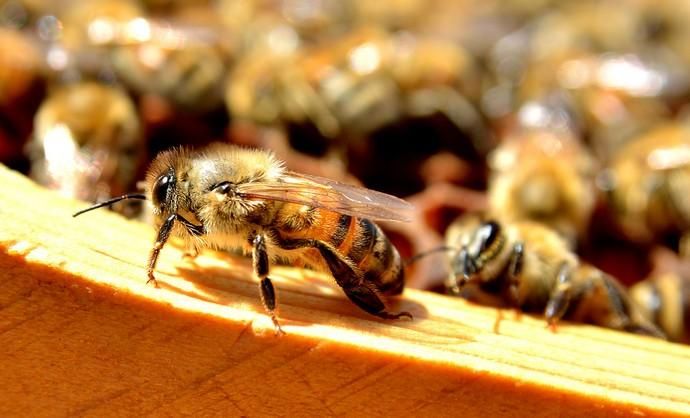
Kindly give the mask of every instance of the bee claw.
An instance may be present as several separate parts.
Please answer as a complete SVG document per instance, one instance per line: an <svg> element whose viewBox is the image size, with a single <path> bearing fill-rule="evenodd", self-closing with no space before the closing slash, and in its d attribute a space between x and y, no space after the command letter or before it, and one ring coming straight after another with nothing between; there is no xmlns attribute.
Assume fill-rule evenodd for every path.
<svg viewBox="0 0 690 418"><path fill-rule="evenodd" d="M281 336L286 335L279 323L276 317L273 317L271 318L274 326L274 332L276 337L280 337Z"/></svg>
<svg viewBox="0 0 690 418"><path fill-rule="evenodd" d="M400 319L407 318L408 320L412 320L414 319L412 315L408 312L407 311L403 311L395 314L388 313L386 312L382 313L381 317L385 319Z"/></svg>
<svg viewBox="0 0 690 418"><path fill-rule="evenodd" d="M553 333L557 333L557 322L555 321L548 321L546 327L548 329Z"/></svg>
<svg viewBox="0 0 690 418"><path fill-rule="evenodd" d="M147 285L151 283L153 283L153 285L155 288L159 288L161 286L159 286L156 278L151 274L149 274L149 277L146 283Z"/></svg>
<svg viewBox="0 0 690 418"><path fill-rule="evenodd" d="M182 256L182 258L184 261L193 262L196 258L198 255L199 254L188 253L190 252L185 252Z"/></svg>

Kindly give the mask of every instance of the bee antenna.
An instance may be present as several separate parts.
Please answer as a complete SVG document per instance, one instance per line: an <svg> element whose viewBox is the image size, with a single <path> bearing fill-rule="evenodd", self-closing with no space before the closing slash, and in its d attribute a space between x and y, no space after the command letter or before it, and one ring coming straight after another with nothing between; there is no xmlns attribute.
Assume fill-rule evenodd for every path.
<svg viewBox="0 0 690 418"><path fill-rule="evenodd" d="M73 214L72 216L75 217L92 210L111 205L120 201L129 199L133 199L146 200L146 196L143 194L127 194L114 198L110 199L106 201L98 203L87 208L79 211Z"/></svg>
<svg viewBox="0 0 690 418"><path fill-rule="evenodd" d="M404 263L406 267L415 262L419 259L435 253L449 251L458 251L458 248L450 246L443 245L417 254L407 259Z"/></svg>

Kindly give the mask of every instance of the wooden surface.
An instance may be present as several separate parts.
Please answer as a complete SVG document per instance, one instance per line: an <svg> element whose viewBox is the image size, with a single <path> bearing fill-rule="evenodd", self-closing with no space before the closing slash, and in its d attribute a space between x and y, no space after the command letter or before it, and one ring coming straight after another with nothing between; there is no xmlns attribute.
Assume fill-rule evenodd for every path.
<svg viewBox="0 0 690 418"><path fill-rule="evenodd" d="M161 288L146 285L145 264L153 238L152 228L103 210L73 219L71 213L85 206L41 189L19 175L0 167L0 363L0 416L272 416L534 416L690 415L690 347L584 326L563 324L554 335L540 319L506 312L495 333L496 311L439 295L407 290L404 299L390 306L411 311L416 320L388 322L372 318L354 307L327 277L290 268L275 268L274 273L285 336L275 338L270 320L264 315L248 261L226 255L204 254L194 262L182 261L180 249L168 245L163 251L157 274Z"/></svg>

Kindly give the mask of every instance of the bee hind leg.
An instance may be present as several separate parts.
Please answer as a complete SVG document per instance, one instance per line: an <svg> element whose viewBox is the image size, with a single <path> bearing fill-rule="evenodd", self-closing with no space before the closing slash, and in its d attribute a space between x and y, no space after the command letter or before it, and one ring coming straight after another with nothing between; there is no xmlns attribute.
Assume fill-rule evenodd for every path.
<svg viewBox="0 0 690 418"><path fill-rule="evenodd" d="M253 240L253 250L252 255L254 272L260 280L260 289L262 302L266 310L270 316L275 328L276 335L280 335L284 334L277 318L277 307L275 290L271 280L268 276L269 270L269 261L268 254L266 250L266 244L264 235L257 235Z"/></svg>
<svg viewBox="0 0 690 418"><path fill-rule="evenodd" d="M603 274L599 274L589 280L593 281L593 285L599 288L605 296L608 309L608 313L602 318L594 316L593 321L598 324L636 334L651 336L663 339L669 338L663 332L652 323L644 318L637 310L638 309L630 299L625 289L612 278Z"/></svg>
<svg viewBox="0 0 690 418"><path fill-rule="evenodd" d="M337 283L343 290L350 300L363 310L375 316L385 319L397 319L405 317L412 319L412 315L408 312L390 313L385 310L386 307L375 289L370 285L362 281L361 275L357 272L353 266L346 262L341 257L336 254L336 250L323 242L317 240L305 239L291 239L287 240L283 239L278 241L278 245L284 249L293 249L307 247L317 248L325 261Z"/></svg>
<svg viewBox="0 0 690 418"><path fill-rule="evenodd" d="M372 285L362 281L354 268L337 256L325 244L317 247L326 261L337 283L343 290L348 298L360 308L365 311L375 316L385 319L398 319L404 317L412 319L412 315L408 312L390 313L386 311L385 305Z"/></svg>
<svg viewBox="0 0 690 418"><path fill-rule="evenodd" d="M357 285L344 285L339 283L350 300L363 310L371 314L384 319L399 319L405 317L411 319L413 319L412 315L408 312L390 313L385 310L385 306L375 290L363 284Z"/></svg>

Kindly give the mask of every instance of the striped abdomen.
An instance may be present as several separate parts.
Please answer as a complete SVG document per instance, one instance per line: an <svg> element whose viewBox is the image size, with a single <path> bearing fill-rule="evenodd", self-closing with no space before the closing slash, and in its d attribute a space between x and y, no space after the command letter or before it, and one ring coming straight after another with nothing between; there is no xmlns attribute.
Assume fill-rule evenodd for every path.
<svg viewBox="0 0 690 418"><path fill-rule="evenodd" d="M398 252L378 226L372 221L334 212L314 208L302 207L297 211L289 211L291 204L286 204L281 210L279 216L282 220L281 230L286 237L315 239L328 244L335 249L339 257L347 260L362 272L364 281L373 284L375 288L384 294L393 295L401 293L404 286L404 273L400 256Z"/></svg>

